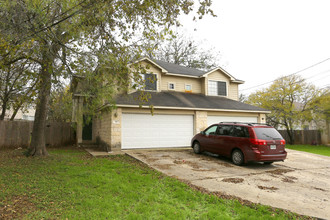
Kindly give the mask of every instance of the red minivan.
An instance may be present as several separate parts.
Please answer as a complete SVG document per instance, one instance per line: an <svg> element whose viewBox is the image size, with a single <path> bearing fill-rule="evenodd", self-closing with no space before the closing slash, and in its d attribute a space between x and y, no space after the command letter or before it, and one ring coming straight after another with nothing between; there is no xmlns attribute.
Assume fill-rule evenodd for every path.
<svg viewBox="0 0 330 220"><path fill-rule="evenodd" d="M263 162L266 164L270 164L276 161L285 161L287 154L285 150L285 141L279 132L274 127L264 124L255 123L221 122L222 123L212 125L192 138L191 147L193 148L194 152L198 154L204 151L206 151L230 158L231 158L234 164L239 165L252 161Z"/></svg>

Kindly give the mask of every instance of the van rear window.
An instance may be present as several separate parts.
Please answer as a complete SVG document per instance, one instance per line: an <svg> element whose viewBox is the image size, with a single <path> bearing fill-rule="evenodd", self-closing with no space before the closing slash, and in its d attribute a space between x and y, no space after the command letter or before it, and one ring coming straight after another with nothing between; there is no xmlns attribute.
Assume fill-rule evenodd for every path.
<svg viewBox="0 0 330 220"><path fill-rule="evenodd" d="M268 127L266 128L253 128L256 134L257 138L257 139L268 140L281 140L284 138L281 135L275 128Z"/></svg>

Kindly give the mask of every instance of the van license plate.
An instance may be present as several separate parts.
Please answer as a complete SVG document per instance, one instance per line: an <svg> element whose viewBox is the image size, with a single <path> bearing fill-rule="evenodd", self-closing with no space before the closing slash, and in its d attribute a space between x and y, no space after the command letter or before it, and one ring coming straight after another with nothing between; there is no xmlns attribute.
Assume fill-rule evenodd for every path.
<svg viewBox="0 0 330 220"><path fill-rule="evenodd" d="M270 145L270 149L275 150L276 150L276 145Z"/></svg>

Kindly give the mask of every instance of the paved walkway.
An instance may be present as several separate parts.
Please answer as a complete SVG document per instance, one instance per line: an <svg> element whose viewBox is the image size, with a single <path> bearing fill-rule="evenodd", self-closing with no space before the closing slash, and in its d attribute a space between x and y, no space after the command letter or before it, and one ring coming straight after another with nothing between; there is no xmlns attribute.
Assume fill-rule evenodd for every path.
<svg viewBox="0 0 330 220"><path fill-rule="evenodd" d="M208 155L195 155L190 148L185 150L140 150L124 151L128 154L169 176L188 181L195 186L202 187L212 192L218 192L239 197L253 202L289 210L301 214L326 219L330 219L330 157L321 156L292 150L288 150L288 158L283 162L277 162L272 165L265 165L261 163L255 163L240 167L232 164L229 160Z"/></svg>

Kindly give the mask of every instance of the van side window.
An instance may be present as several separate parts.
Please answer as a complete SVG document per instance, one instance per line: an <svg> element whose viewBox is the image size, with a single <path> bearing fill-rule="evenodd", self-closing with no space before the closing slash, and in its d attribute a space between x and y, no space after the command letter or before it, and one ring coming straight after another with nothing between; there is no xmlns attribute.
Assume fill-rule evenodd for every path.
<svg viewBox="0 0 330 220"><path fill-rule="evenodd" d="M247 127L239 126L235 126L232 133L232 136L237 137L249 137L248 127L247 129Z"/></svg>
<svg viewBox="0 0 330 220"><path fill-rule="evenodd" d="M217 127L219 126L215 125L211 127L206 130L205 133L207 135L215 135L216 133Z"/></svg>
<svg viewBox="0 0 330 220"><path fill-rule="evenodd" d="M231 133L233 126L231 125L224 125L220 127L218 133L219 131L219 135L227 136L231 136L232 131Z"/></svg>

